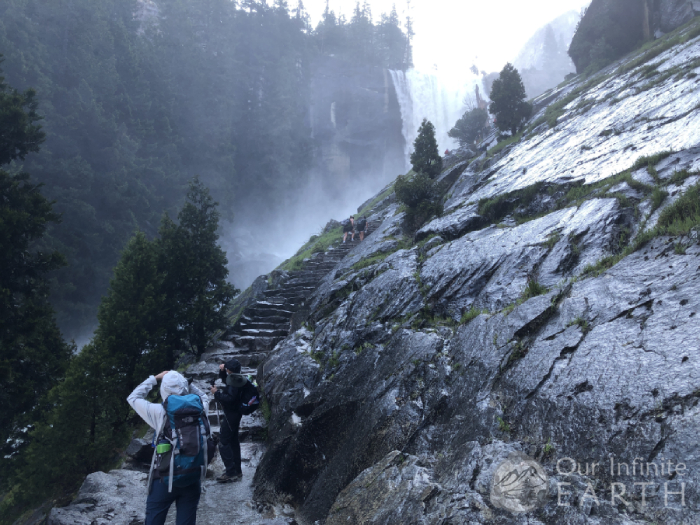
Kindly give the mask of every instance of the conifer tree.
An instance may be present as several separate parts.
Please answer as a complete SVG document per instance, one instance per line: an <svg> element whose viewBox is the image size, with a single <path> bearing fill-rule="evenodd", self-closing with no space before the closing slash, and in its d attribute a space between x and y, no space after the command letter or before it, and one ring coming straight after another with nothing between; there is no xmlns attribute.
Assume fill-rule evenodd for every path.
<svg viewBox="0 0 700 525"><path fill-rule="evenodd" d="M514 66L508 63L500 73L499 77L494 81L490 96L492 102L489 107L490 112L496 116L496 125L503 133L508 131L513 135L517 134L519 127L532 115L532 105L526 101L526 92L520 74Z"/></svg>
<svg viewBox="0 0 700 525"><path fill-rule="evenodd" d="M52 211L52 204L39 192L41 185L32 183L27 173L10 174L0 169L0 385L0 451L5 458L13 459L22 443L26 442L26 430L40 415L44 407L43 398L52 386L62 379L72 348L64 342L55 321L53 309L48 301L49 287L46 274L66 263L59 253L40 245L50 223L59 221L59 216ZM9 87L0 75L0 165L16 159L23 160L29 152L37 151L44 137L39 124L33 90L28 90L23 93ZM2 461L0 480L6 481L8 461Z"/></svg>
<svg viewBox="0 0 700 525"><path fill-rule="evenodd" d="M219 214L216 209L217 205L206 188L196 176L190 184L186 203L178 215L178 225L165 215L160 230L160 268L164 270L163 292L167 299L166 304L167 317L170 321L166 337L170 346L181 343L193 354L200 355L216 330L224 329L226 322L224 312L226 305L238 291L226 280L228 273L225 253L217 243Z"/></svg>
<svg viewBox="0 0 700 525"><path fill-rule="evenodd" d="M462 117L458 120L453 128L448 132L448 136L457 140L461 146L472 144L478 139L480 140L484 131L488 118L488 114L485 109L479 108L476 108L464 113Z"/></svg>
<svg viewBox="0 0 700 525"><path fill-rule="evenodd" d="M174 364L167 361L164 343L164 324L163 313L167 299L163 291L163 280L167 269L158 270L158 243L148 241L144 233L138 231L123 250L121 258L114 271L114 276L98 310L99 325L93 342L109 357L106 364L110 371L110 380L113 384L112 393L121 402L140 381L155 370L168 368ZM122 404L123 413L128 409Z"/></svg>
<svg viewBox="0 0 700 525"><path fill-rule="evenodd" d="M435 129L432 123L424 118L418 131L418 135L414 142L414 150L411 154L410 158L414 171L424 175L432 179L436 178L442 170L442 159L439 154L435 133Z"/></svg>

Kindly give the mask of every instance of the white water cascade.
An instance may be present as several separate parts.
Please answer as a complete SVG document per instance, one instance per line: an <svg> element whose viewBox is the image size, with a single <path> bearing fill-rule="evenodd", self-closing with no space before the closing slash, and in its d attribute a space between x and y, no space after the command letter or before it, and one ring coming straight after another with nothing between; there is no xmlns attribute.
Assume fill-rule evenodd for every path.
<svg viewBox="0 0 700 525"><path fill-rule="evenodd" d="M450 79L437 73L424 73L413 69L406 71L390 71L401 111L405 144L406 170L410 168L410 154L423 118L428 119L436 127L436 137L440 154L446 149L454 149L458 144L448 136L448 132L465 111L476 105L475 87L479 87L482 99L485 93L480 77L468 71L460 78Z"/></svg>

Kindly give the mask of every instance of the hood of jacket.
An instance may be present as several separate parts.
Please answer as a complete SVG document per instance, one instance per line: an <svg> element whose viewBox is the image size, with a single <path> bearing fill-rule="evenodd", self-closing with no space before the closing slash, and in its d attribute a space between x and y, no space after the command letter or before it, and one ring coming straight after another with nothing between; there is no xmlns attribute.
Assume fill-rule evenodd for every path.
<svg viewBox="0 0 700 525"><path fill-rule="evenodd" d="M176 371L170 371L163 377L160 389L161 398L164 402L169 395L184 395L189 393L189 385L186 378Z"/></svg>

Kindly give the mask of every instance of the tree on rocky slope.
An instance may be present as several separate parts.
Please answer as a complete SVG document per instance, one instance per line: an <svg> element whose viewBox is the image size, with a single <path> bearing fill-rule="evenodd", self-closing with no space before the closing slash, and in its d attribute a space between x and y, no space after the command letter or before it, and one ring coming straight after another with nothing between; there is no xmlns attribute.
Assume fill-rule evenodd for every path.
<svg viewBox="0 0 700 525"><path fill-rule="evenodd" d="M496 125L502 132L509 132L513 135L517 134L519 128L532 115L532 105L526 101L526 92L520 74L512 64L508 63L500 73L499 77L493 83L490 96L492 102L489 107L490 112L496 116Z"/></svg>
<svg viewBox="0 0 700 525"><path fill-rule="evenodd" d="M413 177L407 176L399 176L396 180L394 187L397 199L406 206L406 211L405 226L409 232L414 232L430 218L435 215L439 215L442 211L439 193L438 193L435 181L431 179L426 175L422 173L417 173Z"/></svg>
<svg viewBox="0 0 700 525"><path fill-rule="evenodd" d="M488 118L488 114L485 109L477 107L465 112L461 118L456 122L454 127L448 132L448 136L457 140L461 146L473 144L476 140L480 140L485 129Z"/></svg>
<svg viewBox="0 0 700 525"><path fill-rule="evenodd" d="M419 126L418 135L414 142L414 150L411 154L410 158L413 168L416 173L424 175L431 179L437 178L442 169L442 159L439 154L435 133L435 126L429 121L424 118L420 127Z"/></svg>

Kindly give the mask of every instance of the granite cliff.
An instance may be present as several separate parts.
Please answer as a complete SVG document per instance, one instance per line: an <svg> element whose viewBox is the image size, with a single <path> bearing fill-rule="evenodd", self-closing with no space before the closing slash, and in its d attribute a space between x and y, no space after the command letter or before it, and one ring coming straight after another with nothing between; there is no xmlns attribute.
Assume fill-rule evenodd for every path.
<svg viewBox="0 0 700 525"><path fill-rule="evenodd" d="M699 407L700 325L697 320L700 255L696 231L682 237L651 233L660 216L700 180L700 43L697 26L692 25L586 80L576 80L539 98L531 126L518 141L474 158L454 158L441 177L453 180L445 196L445 212L408 239L402 236L402 210L391 195L374 199L370 219L379 229L337 264L310 296L303 326L278 344L258 372L272 409L268 429L269 445L255 476L258 502L293 504L302 523L691 523L700 508ZM545 505L522 515L497 508L489 498L495 469L515 452L537 459L549 477ZM593 462L608 465L611 458L625 469L588 471ZM650 463L651 475L631 472L633 462ZM582 470L573 473L563 458L572 458ZM686 468L670 471L666 460ZM638 483L648 483L644 496ZM655 478L659 463L667 465Z"/></svg>

